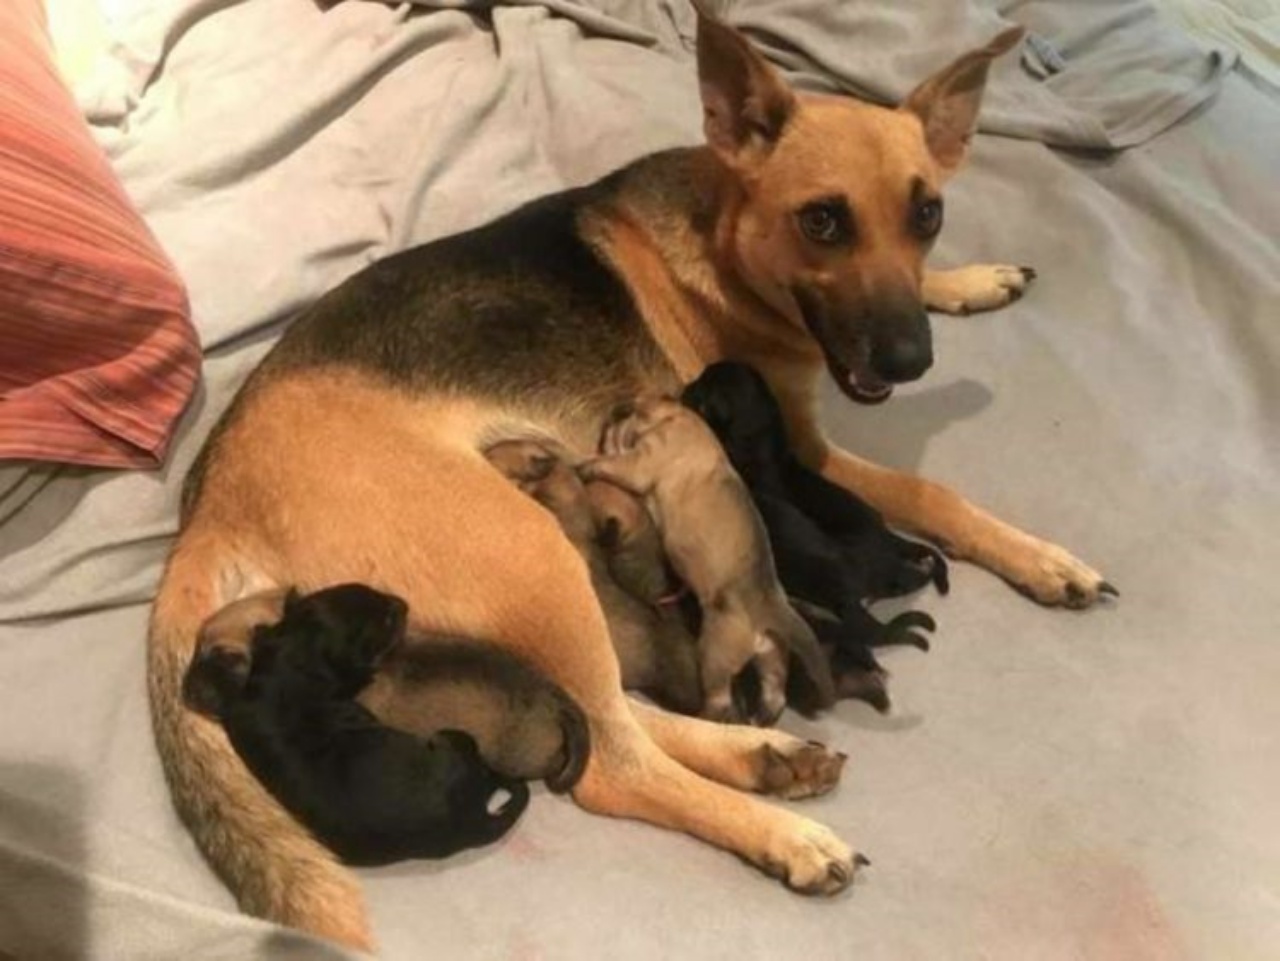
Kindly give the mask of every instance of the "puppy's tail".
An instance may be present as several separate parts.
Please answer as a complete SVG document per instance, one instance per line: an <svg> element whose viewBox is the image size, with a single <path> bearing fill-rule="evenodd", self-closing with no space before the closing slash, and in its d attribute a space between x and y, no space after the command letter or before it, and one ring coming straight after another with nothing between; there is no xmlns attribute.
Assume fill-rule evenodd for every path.
<svg viewBox="0 0 1280 961"><path fill-rule="evenodd" d="M223 604L218 580L236 561L228 544L216 537L186 534L170 558L152 614L148 640L148 685L154 735L175 807L211 866L230 889L245 912L365 951L373 951L373 941L362 896L355 878L293 819L249 773L231 747L221 727L184 706L181 687L202 622Z"/></svg>
<svg viewBox="0 0 1280 961"><path fill-rule="evenodd" d="M763 632L790 654L793 662L798 662L805 672L814 693L810 703L818 709L828 709L837 701L837 694L829 660L810 627L780 593L768 606L761 621Z"/></svg>
<svg viewBox="0 0 1280 961"><path fill-rule="evenodd" d="M562 737L564 762L559 770L548 775L545 779L546 786L554 793L566 793L576 786L586 769L591 747L590 731L586 716L579 704L557 686L554 692L557 700Z"/></svg>

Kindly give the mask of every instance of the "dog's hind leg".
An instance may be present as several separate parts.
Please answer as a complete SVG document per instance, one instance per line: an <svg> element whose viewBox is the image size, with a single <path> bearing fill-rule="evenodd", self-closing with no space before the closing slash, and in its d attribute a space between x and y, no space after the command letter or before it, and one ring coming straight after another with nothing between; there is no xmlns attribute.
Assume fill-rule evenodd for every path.
<svg viewBox="0 0 1280 961"><path fill-rule="evenodd" d="M520 647L579 703L588 719L592 748L585 772L573 789L574 799L587 810L611 816L633 818L687 833L745 858L800 892L832 895L849 884L859 863L847 846L826 827L702 777L676 761L655 742L637 720L623 691L604 616L596 599L585 562L547 514L532 505L517 519L513 504L504 517L505 541L516 553L502 570L487 571L485 596L504 597L496 588L505 588L504 615L490 625L499 642ZM707 741L702 748L709 758L721 750L731 755L731 745Z"/></svg>
<svg viewBox="0 0 1280 961"><path fill-rule="evenodd" d="M631 706L633 713L660 748L683 765L703 776L735 788L791 799L820 796L832 790L840 780L847 754L832 751L818 742L805 741L779 730L716 722L674 714L633 699Z"/></svg>
<svg viewBox="0 0 1280 961"><path fill-rule="evenodd" d="M148 638L148 682L153 726L162 764L178 811L214 870L223 878L246 912L366 951L374 949L361 891L355 879L268 794L242 764L219 726L185 707L182 700L183 681L201 624L230 598L223 598L219 578L234 566L236 553L230 545L214 537L188 534L169 561L153 613Z"/></svg>
<svg viewBox="0 0 1280 961"><path fill-rule="evenodd" d="M624 698L619 698L622 710L607 718L592 718L592 754L585 774L574 790L574 798L587 810L612 816L632 818L682 831L739 855L801 893L831 895L850 885L859 864L867 863L825 826L789 811L772 806L700 776L676 761L654 742L627 709Z"/></svg>

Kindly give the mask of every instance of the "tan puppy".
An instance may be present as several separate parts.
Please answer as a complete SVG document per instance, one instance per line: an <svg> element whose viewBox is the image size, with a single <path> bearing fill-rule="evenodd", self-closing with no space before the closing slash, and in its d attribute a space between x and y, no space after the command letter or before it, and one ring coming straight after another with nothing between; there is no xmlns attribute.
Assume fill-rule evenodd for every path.
<svg viewBox="0 0 1280 961"><path fill-rule="evenodd" d="M487 458L523 490L555 515L568 536L586 560L619 660L624 688L645 692L666 707L688 714L697 714L703 707L695 640L676 613L657 604L665 593L666 577L661 543L651 524L646 532L641 520L648 517L636 498L603 481L586 487L570 465L546 447L535 442L513 441L498 444L486 451Z"/></svg>
<svg viewBox="0 0 1280 961"><path fill-rule="evenodd" d="M734 702L732 682L753 661L759 674L761 697L753 719L764 726L774 723L786 705L787 655L795 655L819 690L819 706L834 703L834 686L828 665L813 633L790 605L777 577L767 534L744 484L733 470L718 441L702 419L673 399L645 399L605 428L602 446L605 455L581 466L583 477L606 480L641 496L658 527L668 560L698 598L703 620L699 641L705 717L717 720L742 720L743 710Z"/></svg>
<svg viewBox="0 0 1280 961"><path fill-rule="evenodd" d="M386 725L425 738L444 729L463 730L473 737L485 762L503 776L525 780L545 780L551 790L562 794L579 779L589 754L589 735L582 711L563 691L508 652L486 645L467 642L416 638L392 648L381 660L374 679L356 698ZM184 685L184 697L189 707L216 719L217 687L227 675L246 679L249 671L251 641L255 627L277 623L283 614L287 591L267 591L228 605L205 622Z"/></svg>
<svg viewBox="0 0 1280 961"><path fill-rule="evenodd" d="M617 583L634 596L670 615L678 618L674 583L669 573L660 533L640 498L613 483L597 480L585 484L593 516L606 554L609 571Z"/></svg>

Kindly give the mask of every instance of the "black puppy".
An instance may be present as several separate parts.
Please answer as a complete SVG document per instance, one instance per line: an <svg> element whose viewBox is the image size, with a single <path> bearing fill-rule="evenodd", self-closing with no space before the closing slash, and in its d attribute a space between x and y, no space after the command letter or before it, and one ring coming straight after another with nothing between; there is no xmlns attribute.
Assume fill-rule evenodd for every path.
<svg viewBox="0 0 1280 961"><path fill-rule="evenodd" d="M761 374L745 364L726 362L711 365L683 392L682 401L702 416L718 437L734 467L746 483L768 531L781 582L789 594L820 611L801 609L831 656L842 696L864 698L882 711L889 707L883 672L871 649L890 644L910 644L926 651L930 642L913 628L932 631L936 625L926 613L905 612L883 625L864 607L865 602L908 593L931 581L944 595L949 588L945 558L935 550L894 534L872 507L800 463L789 446L781 410ZM835 620L821 616L821 610L831 612Z"/></svg>
<svg viewBox="0 0 1280 961"><path fill-rule="evenodd" d="M304 596L288 595L281 620L254 628L248 673L211 670L208 660L201 665L200 686L241 758L278 800L347 863L372 866L412 857L437 858L497 840L513 825L528 804L529 792L524 782L495 774L481 759L475 740L465 732L445 729L423 739L385 726L354 697L372 681L378 661L405 637L407 608L402 600L361 585L349 583ZM491 812L490 803L499 790L511 795L501 809Z"/></svg>

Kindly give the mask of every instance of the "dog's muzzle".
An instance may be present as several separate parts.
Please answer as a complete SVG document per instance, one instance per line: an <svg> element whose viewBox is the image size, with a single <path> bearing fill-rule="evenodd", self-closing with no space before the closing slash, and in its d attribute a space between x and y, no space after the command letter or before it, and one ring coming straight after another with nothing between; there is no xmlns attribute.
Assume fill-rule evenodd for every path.
<svg viewBox="0 0 1280 961"><path fill-rule="evenodd" d="M845 395L862 404L878 404L891 396L893 385L918 379L932 366L933 358L931 331L927 313L917 303L887 303L875 314L860 315L852 319L841 318L827 307L822 298L813 292L798 287L793 293L806 326L821 348L831 376Z"/></svg>

